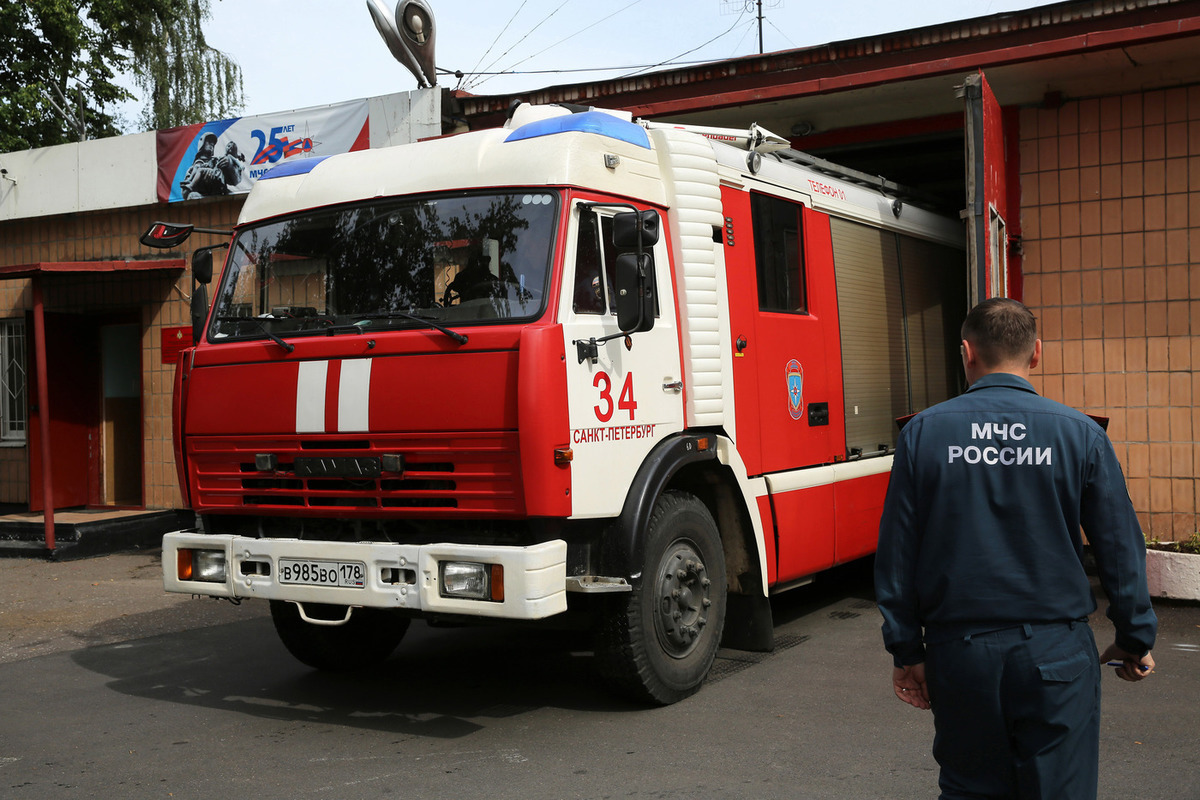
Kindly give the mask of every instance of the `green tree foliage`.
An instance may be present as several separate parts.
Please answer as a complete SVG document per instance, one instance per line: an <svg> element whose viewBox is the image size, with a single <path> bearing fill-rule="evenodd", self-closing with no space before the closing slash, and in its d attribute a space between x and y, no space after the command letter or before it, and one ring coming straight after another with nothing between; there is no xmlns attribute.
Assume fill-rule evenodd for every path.
<svg viewBox="0 0 1200 800"><path fill-rule="evenodd" d="M233 116L243 104L240 67L222 52L207 45L201 25L209 16L209 0L133 0L136 4L146 7L146 25L139 28L143 41L133 43L133 72L138 86L147 93L148 99L141 120L146 129L165 128Z"/></svg>
<svg viewBox="0 0 1200 800"><path fill-rule="evenodd" d="M117 115L117 104L136 97L118 81L126 74L148 95L140 122L149 130L231 116L242 104L240 69L228 56L206 45L201 24L210 16L208 0L6 0L0 3L0 153L120 134L124 125ZM56 105L72 119L66 120Z"/></svg>

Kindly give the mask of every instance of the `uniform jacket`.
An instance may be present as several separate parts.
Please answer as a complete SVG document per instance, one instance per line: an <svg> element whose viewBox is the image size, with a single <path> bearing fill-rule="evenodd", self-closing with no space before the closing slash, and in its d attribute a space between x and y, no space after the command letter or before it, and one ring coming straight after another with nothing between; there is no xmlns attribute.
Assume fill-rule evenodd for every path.
<svg viewBox="0 0 1200 800"><path fill-rule="evenodd" d="M1038 395L1027 380L1009 373L994 373L977 380L965 394L932 407L911 420L900 433L882 517L876 567L876 596L884 618L884 643L899 667L924 661L924 643L1021 624L1082 619L1097 606L1083 564L1081 525L1093 550L1120 648L1139 656L1153 646L1157 626L1145 579L1145 543L1115 454L1106 433L1086 415Z"/></svg>

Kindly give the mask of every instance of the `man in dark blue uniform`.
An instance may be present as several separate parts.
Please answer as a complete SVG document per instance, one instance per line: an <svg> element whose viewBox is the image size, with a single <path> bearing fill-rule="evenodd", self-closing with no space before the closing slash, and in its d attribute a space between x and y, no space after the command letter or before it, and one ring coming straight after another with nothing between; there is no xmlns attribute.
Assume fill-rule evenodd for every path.
<svg viewBox="0 0 1200 800"><path fill-rule="evenodd" d="M1100 426L1083 414L1036 394L1027 377L1042 355L1034 317L1024 304L996 297L972 309L962 327L962 352L969 390L914 417L900 432L881 523L875 578L885 644L894 659L893 687L900 700L933 712L941 798L1041 798L1059 800L1096 797L1099 753L1100 662L1119 661L1118 677L1137 682L1152 672L1156 621L1146 586L1144 540L1111 444ZM1086 617L1097 607L1083 564L1082 527L1092 548L1116 633L1115 642L1099 655Z"/></svg>

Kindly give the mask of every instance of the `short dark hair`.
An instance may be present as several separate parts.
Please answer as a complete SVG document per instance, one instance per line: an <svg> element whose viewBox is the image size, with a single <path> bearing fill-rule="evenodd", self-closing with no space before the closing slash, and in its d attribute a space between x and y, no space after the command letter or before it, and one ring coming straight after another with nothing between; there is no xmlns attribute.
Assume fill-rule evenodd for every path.
<svg viewBox="0 0 1200 800"><path fill-rule="evenodd" d="M1015 300L997 297L984 300L970 310L961 328L961 336L973 345L981 362L989 368L1016 361L1026 360L1032 356L1037 338L1037 320L1025 305Z"/></svg>

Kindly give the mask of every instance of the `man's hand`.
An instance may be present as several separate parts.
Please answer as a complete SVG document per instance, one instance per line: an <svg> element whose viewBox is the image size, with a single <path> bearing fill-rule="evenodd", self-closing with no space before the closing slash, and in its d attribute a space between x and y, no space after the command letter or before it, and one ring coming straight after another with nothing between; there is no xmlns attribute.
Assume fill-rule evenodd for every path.
<svg viewBox="0 0 1200 800"><path fill-rule="evenodd" d="M893 686L896 696L902 701L920 709L929 710L931 706L925 674L925 666L923 662L918 664L894 668L893 675Z"/></svg>
<svg viewBox="0 0 1200 800"><path fill-rule="evenodd" d="M1122 661L1121 666L1116 669L1117 676L1124 680L1134 682L1142 680L1154 671L1155 662L1150 651L1140 658L1122 649L1114 643L1107 648L1100 656L1101 663L1106 664L1111 661Z"/></svg>

